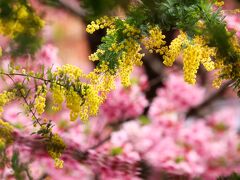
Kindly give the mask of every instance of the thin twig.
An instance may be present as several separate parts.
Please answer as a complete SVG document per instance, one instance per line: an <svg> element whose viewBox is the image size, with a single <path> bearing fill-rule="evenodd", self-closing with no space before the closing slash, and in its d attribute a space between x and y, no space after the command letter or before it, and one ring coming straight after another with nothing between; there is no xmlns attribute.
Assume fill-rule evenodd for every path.
<svg viewBox="0 0 240 180"><path fill-rule="evenodd" d="M42 125L39 121L39 120L36 115L34 111L32 110L31 106L28 102L26 97L24 95L21 90L19 90L20 94L20 95L23 99L26 104L29 108L29 110L32 115L36 121L41 127ZM12 76L8 74L4 74L10 78L14 85L16 85L16 83L12 77L10 77Z"/></svg>
<svg viewBox="0 0 240 180"><path fill-rule="evenodd" d="M60 0L59 0L59 4L60 4L62 9L64 9L72 14L81 18L84 20L86 16L86 12L80 7L80 3L78 6L72 6L67 3L70 1Z"/></svg>
<svg viewBox="0 0 240 180"><path fill-rule="evenodd" d="M108 141L110 140L111 136L110 134L109 136L108 136L102 140L97 143L97 144L92 146L89 148L88 149L88 150L95 149L96 149L104 144Z"/></svg>

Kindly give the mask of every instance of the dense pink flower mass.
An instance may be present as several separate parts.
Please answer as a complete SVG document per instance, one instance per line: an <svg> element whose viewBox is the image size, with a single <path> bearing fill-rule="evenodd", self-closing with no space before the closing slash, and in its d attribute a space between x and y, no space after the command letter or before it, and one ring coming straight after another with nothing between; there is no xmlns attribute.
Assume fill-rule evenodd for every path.
<svg viewBox="0 0 240 180"><path fill-rule="evenodd" d="M223 89L213 89L209 83L212 78L200 66L198 78L202 84L190 85L184 82L184 77L179 71L178 66L182 66L181 61L177 61L175 66L170 70L160 64L159 72L153 72L149 73L147 65L143 68L135 67L130 79L131 84L128 88L123 86L118 78L115 82L116 88L109 93L100 107L97 115L89 118L88 122L82 122L80 118L73 122L69 120L69 112L65 98L62 107L57 113L52 109L53 99L46 91L45 111L41 116L45 126L48 119L51 123L52 131L51 137L55 132L62 138L66 146L59 159L64 161L63 168L56 168L55 159L50 156L47 147L47 138L38 134L39 127L36 127L33 123L35 119L27 115L26 103L18 97L15 101L11 102L6 105L0 119L10 123L14 128L12 142L3 153L1 145L1 131L0 135L0 179L7 180L16 179L16 167L12 166L13 154L18 153L19 163L24 167L22 171L27 179L27 174L34 180L46 179L55 180L136 180L147 179L151 180L172 179L193 179L214 180L222 176L228 176L235 172L240 174L240 140L239 133L240 109L239 98L236 102L231 92L225 93ZM15 61L7 54L3 54L0 64L0 68L5 70L10 69L13 62L15 66L19 66L24 75L27 71L44 72L46 76L49 67L53 72L63 61L59 54L68 47L73 59L79 59L76 54L72 55L72 49L76 48L77 54L84 50L79 44L78 39L72 37L72 33L79 34L79 29L86 29L85 25L76 26L75 21L69 18L69 22L61 21L63 27L52 27L48 23L44 30L45 44L32 56L17 57ZM240 15L226 13L225 20L229 29L235 31L240 38ZM0 81L0 91L13 88L17 83L25 81L27 76L15 76L14 80L4 77ZM69 23L75 28L66 35L72 38L68 43L59 44L58 38ZM39 82L31 77L27 84L29 88L37 91ZM53 19L66 16L60 10L57 15L51 8L48 13L56 15ZM8 40L0 38L0 44L2 48L8 48ZM41 12L45 7L38 2L31 0L34 5ZM30 92L30 97L27 101L34 107L36 97L32 97ZM70 0L72 6L78 5L77 0ZM94 64L82 68L87 72ZM8 159L4 168L1 163L4 159ZM156 79L160 81L157 87L153 87ZM88 55L90 48L82 52ZM149 93L154 94L154 98L148 97ZM66 75L66 85L70 76ZM49 87L53 84L47 84L46 78L44 82ZM158 74L157 77L151 77L154 73ZM77 81L81 81L81 77L77 77ZM72 85L71 79L68 86ZM97 95L102 94L98 90ZM2 102L0 98L0 107Z"/></svg>
<svg viewBox="0 0 240 180"><path fill-rule="evenodd" d="M148 105L148 101L146 100L145 96L138 85L134 85L128 88L120 87L119 87L108 95L108 97L106 101L102 106L100 112L100 116L105 120L108 122L112 122L129 119L129 118L133 118L137 117L143 113L144 109Z"/></svg>
<svg viewBox="0 0 240 180"><path fill-rule="evenodd" d="M112 140L117 142L117 145L123 147L127 144L130 143L133 149L140 154L142 158L143 158L153 166L155 171L164 171L170 173L182 175L187 175L191 177L204 177L207 179L215 179L222 175L228 175L235 171L239 171L238 166L239 158L237 158L239 153L238 149L239 143L238 145L239 138L236 127L232 129L228 126L228 122L236 122L236 117L229 116L230 110L225 110L209 116L207 119L196 119L197 122L190 122L179 119L174 125L166 127L164 124L159 124L153 123L143 126L137 120L124 124L123 128L119 132L113 133ZM213 125L213 121L224 121L226 124ZM162 119L166 118L164 115Z"/></svg>
<svg viewBox="0 0 240 180"><path fill-rule="evenodd" d="M150 107L149 112L149 116L152 121L168 125L174 124L175 122L179 120L181 114L185 112L191 107L193 107L197 105L203 100L204 90L204 89L196 86L192 86L188 84L185 83L181 75L170 75L166 83L164 88L161 88L157 90L157 96L153 101Z"/></svg>

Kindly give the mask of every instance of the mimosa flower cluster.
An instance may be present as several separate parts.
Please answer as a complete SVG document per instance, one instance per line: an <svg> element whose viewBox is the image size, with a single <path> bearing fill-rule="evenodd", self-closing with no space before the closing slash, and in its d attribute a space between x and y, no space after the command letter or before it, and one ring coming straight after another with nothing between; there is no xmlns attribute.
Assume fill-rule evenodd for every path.
<svg viewBox="0 0 240 180"><path fill-rule="evenodd" d="M81 78L83 79L86 77L80 69L74 66L70 65L65 65L61 68L57 68L56 72L53 75L55 80L54 80L52 85L53 101L55 104L55 109L59 109L59 107L64 100L65 97L66 101L66 106L71 110L70 117L72 121L77 119L80 115L80 117L83 121L87 121L89 116L96 115L98 111L98 109L102 101L102 99L99 95L99 91L96 86L82 82L81 83Z"/></svg>
<svg viewBox="0 0 240 180"><path fill-rule="evenodd" d="M8 122L4 122L4 121L0 119L0 151L2 151L5 147L13 142L13 138L12 136L13 130L13 126L11 126Z"/></svg>
<svg viewBox="0 0 240 180"><path fill-rule="evenodd" d="M35 99L35 107L34 107L39 115L43 114L45 110L46 102L46 87L44 84L43 86L39 86L37 90L37 97Z"/></svg>
<svg viewBox="0 0 240 180"><path fill-rule="evenodd" d="M0 94L0 114L2 114L3 110L3 108L7 103L11 101L15 98L15 94L12 92L4 91L4 92Z"/></svg>
<svg viewBox="0 0 240 180"><path fill-rule="evenodd" d="M168 66L172 66L174 61L182 54L183 58L183 68L185 81L191 84L196 84L196 76L201 63L207 71L211 71L215 69L219 69L219 79L231 79L234 69L228 71L224 70L229 65L225 64L223 66L215 65L215 63L219 64L222 60L219 54L219 49L208 45L208 39L198 35L190 36L186 32L180 31L180 34L174 39L172 41L169 46L166 46L165 36L159 26L153 26L155 27L148 26L143 29L140 27L129 25L128 19L111 18L107 21L105 16L105 18L94 21L87 26L87 32L92 33L100 28L101 25L107 28L107 35L103 39L102 44L96 52L89 57L91 61L99 61L98 72L104 73L109 72L113 75L120 75L122 82L125 86L129 86L129 77L134 65L142 65L141 59L145 55L140 53L142 50L139 43L141 42L150 53L154 52L163 55L163 63ZM235 49L237 53L239 48L239 43L232 43ZM103 19L108 22L110 21L111 23L102 24ZM236 73L235 73L234 77L240 76ZM124 38L123 42L118 39ZM198 24L203 24L200 20ZM216 80L213 84L216 86ZM118 33L123 30L123 33Z"/></svg>
<svg viewBox="0 0 240 180"><path fill-rule="evenodd" d="M214 63L211 58L216 58L216 52L215 48L212 48L208 47L204 41L204 39L198 36L194 37L194 39L190 41L186 34L185 35L182 31L179 36L171 42L171 44L169 48L169 50L164 57L164 64L170 66L172 65L178 55L183 51L183 63L184 77L185 81L191 84L195 84L196 82L196 77L197 71L200 65L200 63L203 64L206 69L206 70L210 71L214 70Z"/></svg>

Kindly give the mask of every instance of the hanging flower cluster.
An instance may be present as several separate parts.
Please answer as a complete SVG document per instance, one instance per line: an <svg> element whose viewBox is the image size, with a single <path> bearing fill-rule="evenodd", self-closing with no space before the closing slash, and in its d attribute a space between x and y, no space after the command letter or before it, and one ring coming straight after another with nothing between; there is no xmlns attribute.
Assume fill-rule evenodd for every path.
<svg viewBox="0 0 240 180"><path fill-rule="evenodd" d="M164 62L162 62L166 65L171 66L177 57L182 51L183 53L183 63L184 77L185 81L191 84L195 84L197 71L201 63L202 64L203 64L206 69L206 70L210 71L214 70L214 63L211 59L216 57L216 52L215 48L212 48L208 47L204 41L204 39L198 36L194 37L194 39L190 41L186 34L185 35L182 31L179 36L171 42L169 49L164 57Z"/></svg>

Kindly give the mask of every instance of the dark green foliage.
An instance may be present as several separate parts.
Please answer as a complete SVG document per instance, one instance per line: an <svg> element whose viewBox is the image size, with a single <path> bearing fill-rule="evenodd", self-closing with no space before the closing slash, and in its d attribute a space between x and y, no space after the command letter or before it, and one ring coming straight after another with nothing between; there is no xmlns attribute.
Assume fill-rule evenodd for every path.
<svg viewBox="0 0 240 180"><path fill-rule="evenodd" d="M40 19L35 13L34 11L29 4L27 0L1 0L0 3L0 18L3 23L6 22L17 22L21 24L23 26L24 30L20 32L21 31L12 32L13 38L11 44L11 55L16 56L24 55L29 54L33 55L40 47L42 42L41 43L40 32L42 27L42 23ZM19 18L17 13L15 9L14 11L14 6L16 6L16 4L26 7L28 14L28 15L27 19L23 19Z"/></svg>
<svg viewBox="0 0 240 180"><path fill-rule="evenodd" d="M39 50L42 44L42 40L40 36L36 35L31 35L27 33L22 33L18 35L13 39L15 40L11 42L12 51L12 55L16 57L17 56L26 55L24 54L29 54L33 55L37 50Z"/></svg>
<svg viewBox="0 0 240 180"><path fill-rule="evenodd" d="M211 7L206 5L201 7L202 17L206 25L206 28L203 29L201 33L203 35L205 34L208 38L209 36L209 45L214 47L218 47L219 51L223 56L227 56L230 52L229 51L231 47L231 43L229 42L230 36L231 38L233 34L229 34L226 30L226 25L221 16L219 11L213 12L211 11Z"/></svg>
<svg viewBox="0 0 240 180"><path fill-rule="evenodd" d="M99 47L99 49L101 49L106 50L104 54L99 54L99 58L103 61L101 61L96 65L99 66L106 61L110 64L108 64L109 69L115 71L118 66L117 60L121 53L121 52L108 51L108 50L112 45L113 43L118 42L120 41L116 40L119 38L117 34L113 34L115 35L107 35L102 38L102 43Z"/></svg>
<svg viewBox="0 0 240 180"><path fill-rule="evenodd" d="M236 74L239 74L240 68L240 67L235 65L240 62L240 54L234 49L234 45L232 44L231 39L233 38L234 32L230 32L226 31L226 24L224 21L223 17L221 16L219 11L213 12L211 12L211 10L209 6L207 6L202 9L203 18L205 22L206 26L201 34L202 35L208 37L209 46L216 47L218 48L218 57L224 59L224 65L227 65L232 64L233 66L232 71L230 75L233 81L234 81L234 85L235 89L239 89L240 87L240 77ZM222 73L221 75L222 77L228 79L230 74L226 74Z"/></svg>
<svg viewBox="0 0 240 180"><path fill-rule="evenodd" d="M108 14L113 11L116 7L121 7L125 9L129 5L130 1L128 0L84 0L79 2L83 3L80 5L86 9L89 14L88 18L94 18L102 16Z"/></svg>
<svg viewBox="0 0 240 180"><path fill-rule="evenodd" d="M200 14L199 13L199 1L186 1L170 0L162 1L156 0L158 1L154 1L154 6L150 7L148 10L148 14L153 14L150 16L152 16L150 20L149 18L150 23L152 20L152 23L157 24L164 30L169 30L173 28L177 28L182 29L185 31L190 31L188 30L194 31L195 29L196 23L199 19Z"/></svg>
<svg viewBox="0 0 240 180"><path fill-rule="evenodd" d="M226 177L220 177L216 180L240 180L240 175L236 173L231 174L230 176Z"/></svg>

